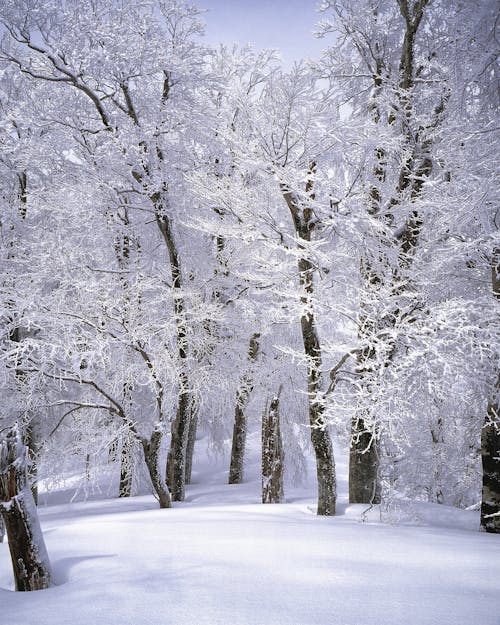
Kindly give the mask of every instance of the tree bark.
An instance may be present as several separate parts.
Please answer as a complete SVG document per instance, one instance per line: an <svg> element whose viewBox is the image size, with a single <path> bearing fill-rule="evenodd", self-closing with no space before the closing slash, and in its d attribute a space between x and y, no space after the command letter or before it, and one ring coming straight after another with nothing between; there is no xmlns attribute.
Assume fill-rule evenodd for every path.
<svg viewBox="0 0 500 625"><path fill-rule="evenodd" d="M191 416L189 426L186 454L185 467L185 484L188 485L191 483L194 452L195 447L198 423L198 407L197 403L192 397L191 402Z"/></svg>
<svg viewBox="0 0 500 625"><path fill-rule="evenodd" d="M158 498L160 508L167 508L171 507L171 498L169 490L160 470L159 463L159 459L162 436L161 431L155 430L152 434L150 440L144 439L141 440L145 460L149 473L153 488Z"/></svg>
<svg viewBox="0 0 500 625"><path fill-rule="evenodd" d="M13 568L16 591L30 591L48 588L51 580L51 573L49 561L38 518L36 507L29 484L28 473L29 459L28 448L24 445L18 428L14 427L8 434L0 446L0 509L7 534Z"/></svg>
<svg viewBox="0 0 500 625"><path fill-rule="evenodd" d="M483 476L482 480L481 527L486 531L492 533L500 533L500 404L499 400L500 394L500 373L498 373L492 399L489 403L481 435L481 453ZM493 251L492 266L492 288L494 297L500 300L500 247Z"/></svg>
<svg viewBox="0 0 500 625"><path fill-rule="evenodd" d="M156 193L151 197L155 210L156 222L167 248L170 263L174 293L174 307L177 330L177 347L180 371L179 376L179 395L176 416L171 427L172 436L170 449L167 463L166 478L172 493L172 501L182 501L185 496L185 483L186 471L185 466L187 445L190 422L190 383L186 367L188 355L187 349L186 306L182 291L182 276L180 260L173 236L169 219L166 213L165 201L160 193Z"/></svg>
<svg viewBox="0 0 500 625"><path fill-rule="evenodd" d="M351 435L351 444L349 458L349 503L356 503L379 504L381 497L381 490L379 476L379 441L375 438L371 432L366 431L363 419L358 418L353 420Z"/></svg>
<svg viewBox="0 0 500 625"><path fill-rule="evenodd" d="M481 527L486 531L492 533L500 533L500 409L499 403L489 403L486 419L482 429L481 440L481 453L483 477L482 484L481 518L480 516ZM497 382L496 392L500 392L500 376Z"/></svg>
<svg viewBox="0 0 500 625"><path fill-rule="evenodd" d="M279 392L278 395L272 399L268 411L263 412L262 425L262 503L282 503L284 494L283 484L284 464L284 454L280 426L279 401Z"/></svg>
<svg viewBox="0 0 500 625"><path fill-rule="evenodd" d="M228 484L238 484L243 481L244 469L244 460L247 430L247 421L245 411L251 393L253 388L249 370L244 376L236 395L235 412L232 441L232 445ZM250 339L248 353L248 360L250 364L256 361L259 350L259 333L254 333Z"/></svg>
<svg viewBox="0 0 500 625"><path fill-rule="evenodd" d="M167 460L167 482L171 491L173 501L183 501L185 497L186 457L190 424L190 394L186 391L180 393L176 417L171 426L171 443ZM180 374L180 382L186 389L187 381L187 376L183 373Z"/></svg>
<svg viewBox="0 0 500 625"><path fill-rule="evenodd" d="M132 453L133 445L132 439L128 436L122 436L122 443L120 457L120 469L119 492L119 497L121 498L130 497L132 491L133 471Z"/></svg>
<svg viewBox="0 0 500 625"><path fill-rule="evenodd" d="M314 266L308 258L304 256L298 260L299 279L302 292L301 301L302 305L301 328L304 350L307 360L307 379L309 410L309 419L311 438L316 460L318 491L318 501L317 514L330 516L335 514L336 502L336 482L334 458L332 444L324 417L324 407L322 389L322 358L318 333L316 328L313 302L314 288L313 278ZM281 189L284 198L290 211L299 241L299 247L303 247L300 241L308 242L314 225L312 221L312 210L307 207L302 207L299 201L291 192L286 185L282 184ZM305 189L313 199L312 182L308 181ZM312 164L310 173L313 174L315 166Z"/></svg>

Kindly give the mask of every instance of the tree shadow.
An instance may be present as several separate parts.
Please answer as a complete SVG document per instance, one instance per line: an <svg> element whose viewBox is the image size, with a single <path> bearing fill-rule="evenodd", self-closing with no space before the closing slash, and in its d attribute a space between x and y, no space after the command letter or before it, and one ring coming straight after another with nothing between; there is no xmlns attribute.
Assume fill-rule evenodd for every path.
<svg viewBox="0 0 500 625"><path fill-rule="evenodd" d="M56 560L51 563L52 569L52 585L58 586L66 584L69 580L69 573L72 568L85 561L106 558L116 557L118 554L99 554L101 555L81 556L67 557Z"/></svg>

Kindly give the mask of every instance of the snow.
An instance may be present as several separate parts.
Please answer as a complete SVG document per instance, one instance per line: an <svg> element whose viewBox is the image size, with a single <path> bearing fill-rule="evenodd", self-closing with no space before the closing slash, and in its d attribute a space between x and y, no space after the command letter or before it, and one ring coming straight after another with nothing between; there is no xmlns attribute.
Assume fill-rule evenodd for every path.
<svg viewBox="0 0 500 625"><path fill-rule="evenodd" d="M40 506L40 517L56 583L50 590L27 593L14 593L7 544L0 544L0 623L10 625L320 625L499 625L498 584L500 577L500 537L478 532L478 513L429 504L412 504L396 526L381 522L376 506L363 517L366 506L348 506L345 497L345 461L337 469L341 477L339 514L331 519L314 515L314 484L287 490L288 503L279 505L259 504L258 455L253 450L246 484L227 486L227 462L195 457L195 484L187 488L187 501L167 510L160 510L152 496L146 495L123 500L105 499L73 503L51 503L58 495L46 497L50 504ZM204 441L198 441L197 451L202 452Z"/></svg>

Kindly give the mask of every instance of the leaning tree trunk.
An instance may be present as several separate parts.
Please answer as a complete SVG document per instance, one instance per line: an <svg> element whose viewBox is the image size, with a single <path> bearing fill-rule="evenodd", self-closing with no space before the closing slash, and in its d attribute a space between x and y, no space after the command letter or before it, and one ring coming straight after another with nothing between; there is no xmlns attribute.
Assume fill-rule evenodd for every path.
<svg viewBox="0 0 500 625"><path fill-rule="evenodd" d="M14 427L0 444L0 510L5 525L12 562L16 590L23 591L31 591L49 588L51 577L50 565L38 518L36 507L30 487L28 478L29 456L28 448L24 445L18 428Z"/></svg>
<svg viewBox="0 0 500 625"><path fill-rule="evenodd" d="M278 395L272 399L268 410L264 411L262 419L262 503L282 503L284 494L283 484L284 462L284 455L280 425L279 402L279 392Z"/></svg>
<svg viewBox="0 0 500 625"><path fill-rule="evenodd" d="M146 465L148 469L152 485L159 502L160 508L167 508L171 507L171 498L170 493L159 466L159 462L162 434L161 430L154 430L149 441L146 438L141 440Z"/></svg>
<svg viewBox="0 0 500 625"><path fill-rule="evenodd" d="M247 372L244 376L236 394L235 415L233 430L231 455L228 484L240 484L243 480L244 459L247 430L247 421L245 411L252 389L251 373ZM254 333L250 339L248 353L248 360L250 365L256 360L259 350L259 333Z"/></svg>
<svg viewBox="0 0 500 625"><path fill-rule="evenodd" d="M500 533L500 372L497 377L492 400L489 402L481 437L481 454L483 471L481 513L481 526L485 531L493 533ZM500 248L494 250L492 264L492 281L493 293L496 298L500 300Z"/></svg>

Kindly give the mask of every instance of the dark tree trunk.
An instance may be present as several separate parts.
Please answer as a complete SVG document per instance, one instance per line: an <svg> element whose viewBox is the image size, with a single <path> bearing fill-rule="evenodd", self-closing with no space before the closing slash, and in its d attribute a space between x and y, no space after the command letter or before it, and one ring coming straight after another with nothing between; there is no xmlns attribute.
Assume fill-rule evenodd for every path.
<svg viewBox="0 0 500 625"><path fill-rule="evenodd" d="M176 417L171 426L171 443L167 461L167 482L171 491L173 501L183 501L185 497L186 457L190 424L190 395L187 391L180 394ZM187 378L181 373L181 384L187 384Z"/></svg>
<svg viewBox="0 0 500 625"><path fill-rule="evenodd" d="M482 487L481 518L481 526L485 531L493 533L500 533L500 404L499 400L500 392L500 374L499 372L493 393L493 399L489 402L481 437L481 453L483 474ZM492 262L492 288L494 297L500 300L500 248L494 250Z"/></svg>
<svg viewBox="0 0 500 625"><path fill-rule="evenodd" d="M379 443L372 433L365 430L364 421L360 418L353 420L351 435L351 443L349 459L349 503L355 503L378 504L381 497L379 475Z"/></svg>
<svg viewBox="0 0 500 625"><path fill-rule="evenodd" d="M335 516L336 502L336 481L334 457L332 443L324 417L324 398L322 390L322 357L318 332L316 327L313 302L314 290L313 274L314 266L305 255L298 260L299 279L302 292L301 301L303 308L301 319L301 328L304 350L307 360L307 379L310 433L316 461L318 490L318 500L317 515ZM291 214L299 243L299 248L303 247L300 241L310 242L311 232L315 227L312 210L308 207L302 207L301 201L282 183L281 190ZM313 201L312 180L315 168L314 162L309 172L311 176L306 185L306 191Z"/></svg>
<svg viewBox="0 0 500 625"><path fill-rule="evenodd" d="M283 484L284 462L284 454L280 426L279 401L279 392L278 395L272 399L268 411L264 412L262 420L262 503L282 503L284 494Z"/></svg>
<svg viewBox="0 0 500 625"><path fill-rule="evenodd" d="M493 533L500 533L500 415L500 407L497 403L488 405L488 415L482 430L481 441L481 452L483 476L482 483L481 522L481 526L485 531ZM496 389L498 394L500 387L500 377Z"/></svg>
<svg viewBox="0 0 500 625"><path fill-rule="evenodd" d="M228 484L237 484L242 483L243 479L244 458L246 442L247 428L246 417L244 411L244 398L239 390L237 394L235 410L235 415L233 429L231 454Z"/></svg>
<svg viewBox="0 0 500 625"><path fill-rule="evenodd" d="M133 446L133 442L129 436L122 436L122 443L120 459L120 470L119 493L119 498L130 497L132 489L133 473L133 461L132 456Z"/></svg>
<svg viewBox="0 0 500 625"><path fill-rule="evenodd" d="M179 396L176 417L172 424L171 431L171 443L167 463L166 478L172 493L172 501L182 501L185 496L185 487L186 469L185 464L191 413L191 391L190 382L187 371L187 362L188 356L186 316L186 305L182 292L182 277L181 266L177 248L174 240L170 222L166 210L166 201L159 192L151 196L155 208L156 222L167 248L170 263L174 293L174 304L177 333L177 347L180 371L179 378Z"/></svg>
<svg viewBox="0 0 500 625"><path fill-rule="evenodd" d="M483 476L482 482L481 525L485 531L493 533L500 533L500 461L499 457L500 453L500 407L498 403L488 405L488 415L482 430L481 441L481 452Z"/></svg>
<svg viewBox="0 0 500 625"><path fill-rule="evenodd" d="M29 458L28 449L23 443L18 428L13 428L0 445L0 510L5 525L12 562L16 590L23 591L30 591L48 588L50 584L51 574L49 561L38 518L36 507L29 484L28 473Z"/></svg>
<svg viewBox="0 0 500 625"><path fill-rule="evenodd" d="M315 454L317 472L318 494L318 500L317 515L331 516L335 515L336 503L336 481L333 449L331 439L323 416L324 410L321 394L321 355L319 341L312 312L302 315L301 323L304 347L305 352L308 358L308 379L309 417L311 440Z"/></svg>
<svg viewBox="0 0 500 625"><path fill-rule="evenodd" d="M245 411L251 393L253 388L251 377L251 373L247 372L244 376L236 395L235 412L232 441L232 445L228 484L238 484L243 481L245 448L247 431L247 421ZM259 350L259 333L254 333L250 339L248 353L248 360L250 364L256 361Z"/></svg>
<svg viewBox="0 0 500 625"><path fill-rule="evenodd" d="M36 505L38 504L38 460L40 453L39 445L37 443L37 438L35 432L35 427L32 420L24 429L24 441L29 451L30 466L29 467L29 477L33 498Z"/></svg>
<svg viewBox="0 0 500 625"><path fill-rule="evenodd" d="M5 528L1 514L0 515L0 543L2 543L4 539L5 532Z"/></svg>
<svg viewBox="0 0 500 625"><path fill-rule="evenodd" d="M152 485L159 502L160 508L167 508L171 507L171 498L170 493L166 484L159 466L159 460L162 435L161 431L155 430L152 434L150 440L144 439L141 440L145 460L149 473Z"/></svg>
<svg viewBox="0 0 500 625"><path fill-rule="evenodd" d="M188 434L185 465L185 482L187 486L191 483L194 451L196 441L198 421L198 405L193 398L191 401L191 415Z"/></svg>

